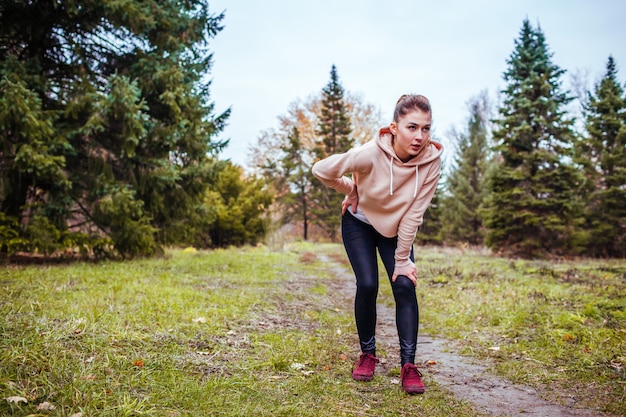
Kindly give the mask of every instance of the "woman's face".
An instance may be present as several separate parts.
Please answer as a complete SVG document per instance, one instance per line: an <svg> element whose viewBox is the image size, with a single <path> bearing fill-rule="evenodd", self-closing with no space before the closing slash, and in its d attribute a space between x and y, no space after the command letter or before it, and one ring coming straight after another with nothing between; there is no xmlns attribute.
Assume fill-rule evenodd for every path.
<svg viewBox="0 0 626 417"><path fill-rule="evenodd" d="M401 117L398 122L391 122L390 129L395 136L393 147L398 158L404 162L406 162L418 154L421 148L428 140L430 136L431 122L431 114L418 110L414 110Z"/></svg>

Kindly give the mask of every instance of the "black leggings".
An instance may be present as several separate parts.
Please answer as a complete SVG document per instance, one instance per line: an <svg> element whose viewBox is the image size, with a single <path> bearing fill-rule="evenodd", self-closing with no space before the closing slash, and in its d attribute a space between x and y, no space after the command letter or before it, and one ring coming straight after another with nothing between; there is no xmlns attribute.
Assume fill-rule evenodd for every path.
<svg viewBox="0 0 626 417"><path fill-rule="evenodd" d="M372 226L357 219L351 214L347 212L342 216L342 237L345 248L356 277L356 286L355 311L356 325L360 341L361 351L375 355L376 345L375 336L376 318L376 304L379 282L378 266L376 252L378 250L390 281L394 270L394 257L397 244L397 237L387 238L378 233ZM391 284L396 306L396 324L400 343L401 365L408 363L414 363L417 340L419 313L414 284L408 277L401 275ZM412 248L409 258L414 259Z"/></svg>

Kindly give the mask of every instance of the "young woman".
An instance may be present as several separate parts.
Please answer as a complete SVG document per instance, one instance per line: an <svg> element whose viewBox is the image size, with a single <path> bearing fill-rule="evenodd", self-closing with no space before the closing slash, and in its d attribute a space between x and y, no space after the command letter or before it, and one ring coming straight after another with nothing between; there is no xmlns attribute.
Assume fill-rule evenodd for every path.
<svg viewBox="0 0 626 417"><path fill-rule="evenodd" d="M428 99L420 95L403 95L397 102L392 122L381 130L376 139L345 153L332 155L313 166L312 172L323 184L347 195L342 204L342 239L356 278L355 318L362 353L353 371L352 378L361 381L372 380L377 362L375 333L376 321L376 302L379 282L376 250L379 253L391 283L396 306L396 322L399 339L401 359L401 377L403 389L410 394L425 392L421 374L414 363L416 351L419 315L415 287L417 283L417 271L414 263L413 242L426 210L430 204L440 175L442 146L432 141L430 135L432 112Z"/></svg>

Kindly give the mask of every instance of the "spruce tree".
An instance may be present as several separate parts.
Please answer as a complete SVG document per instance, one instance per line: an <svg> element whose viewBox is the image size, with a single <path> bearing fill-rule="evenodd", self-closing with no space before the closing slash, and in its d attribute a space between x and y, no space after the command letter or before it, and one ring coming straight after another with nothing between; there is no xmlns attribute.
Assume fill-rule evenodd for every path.
<svg viewBox="0 0 626 417"><path fill-rule="evenodd" d="M351 131L351 124L347 106L344 99L344 89L340 82L335 65L333 65L330 74L330 80L322 91L322 107L317 132L318 136L314 150L315 158L322 159L333 154L346 152L353 146L354 142L350 135ZM314 205L311 211L314 223L322 227L332 241L336 241L340 223L341 203L345 196L325 186L316 178L313 182L311 194Z"/></svg>
<svg viewBox="0 0 626 417"><path fill-rule="evenodd" d="M428 208L424 214L423 222L419 229L418 233L416 234L415 243L419 245L441 245L443 242L443 229L444 225L442 215L445 207L441 204L444 186L444 182L440 180L437 185L437 189Z"/></svg>
<svg viewBox="0 0 626 417"><path fill-rule="evenodd" d="M280 198L285 210L283 221L287 223L296 221L301 223L303 232L302 239L307 240L309 236L310 214L310 207L309 194L313 177L311 170L311 165L306 150L303 146L297 127L293 127L291 134L287 137L288 141L287 145L282 148L284 154L281 165L283 169L282 176L286 181L289 187L289 192Z"/></svg>
<svg viewBox="0 0 626 417"><path fill-rule="evenodd" d="M204 213L206 217L196 218L195 227L203 227L197 232L204 237L204 246L217 247L224 247L247 244L255 245L265 236L267 229L263 216L273 201L273 196L271 192L260 178L244 175L242 167L235 165L230 161L214 161L210 178L210 183L204 197Z"/></svg>
<svg viewBox="0 0 626 417"><path fill-rule="evenodd" d="M585 228L588 232L588 238L586 254L596 256L626 257L626 190L624 186L626 182L626 99L623 89L617 79L617 68L613 57L609 57L604 77L595 87L594 93L589 95L589 99L585 109L587 135L576 146L576 160L583 168L585 182L583 195L585 199Z"/></svg>
<svg viewBox="0 0 626 417"><path fill-rule="evenodd" d="M489 105L487 95L483 94L470 100L469 105L470 114L466 132L458 133L458 145L453 167L447 178L447 192L443 202L442 216L443 220L444 240L448 243L467 243L473 245L479 245L483 243L484 233L481 210L485 199L485 187L484 182L488 155L489 113Z"/></svg>
<svg viewBox="0 0 626 417"><path fill-rule="evenodd" d="M577 206L576 191L580 177L571 163L572 148L574 143L573 120L567 118L565 109L571 98L561 88L560 78L565 72L552 62L552 57L540 28L534 29L526 19L503 77L508 85L503 91L504 100L499 110L499 116L493 136L499 161L489 183L490 193L483 224L487 227L486 244L493 249L528 257L539 257L567 252L570 248Z"/></svg>
<svg viewBox="0 0 626 417"><path fill-rule="evenodd" d="M218 152L225 143L212 140L226 122L228 111L216 116L209 95L207 77L212 57L207 44L221 29L222 15L212 15L205 0L175 2L129 0L73 1L7 1L2 2L0 17L0 202L2 212L22 225L44 223L55 229L64 240L75 231L109 239L120 254L128 256L156 252L160 244L187 235L186 218L202 204L209 154Z"/></svg>

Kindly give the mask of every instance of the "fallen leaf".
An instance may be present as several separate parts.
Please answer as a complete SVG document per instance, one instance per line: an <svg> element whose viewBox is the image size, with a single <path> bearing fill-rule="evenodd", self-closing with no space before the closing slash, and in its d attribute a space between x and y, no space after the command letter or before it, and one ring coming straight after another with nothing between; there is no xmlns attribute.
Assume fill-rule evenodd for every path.
<svg viewBox="0 0 626 417"><path fill-rule="evenodd" d="M141 368L145 365L144 364L143 360L142 360L139 359L134 362L134 366Z"/></svg>
<svg viewBox="0 0 626 417"><path fill-rule="evenodd" d="M48 402L43 402L37 406L36 410L41 410L50 411L55 410L56 407L52 404Z"/></svg>
<svg viewBox="0 0 626 417"><path fill-rule="evenodd" d="M6 401L10 403L14 403L16 404L22 402L26 403L28 402L26 398L19 396L13 396L5 398Z"/></svg>
<svg viewBox="0 0 626 417"><path fill-rule="evenodd" d="M347 355L342 353L343 354L340 354L339 358L341 359L339 360L346 361L347 359Z"/></svg>
<svg viewBox="0 0 626 417"><path fill-rule="evenodd" d="M500 346L493 346L489 348L489 350L498 351L500 351Z"/></svg>
<svg viewBox="0 0 626 417"><path fill-rule="evenodd" d="M437 361L431 360L430 360L425 364L430 365L436 365L437 363Z"/></svg>

